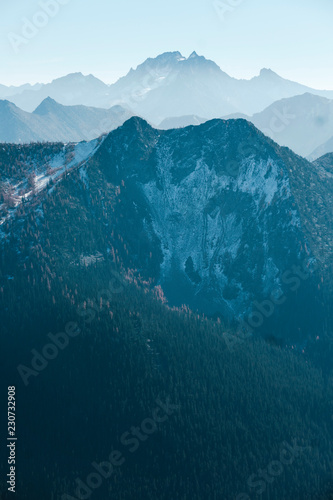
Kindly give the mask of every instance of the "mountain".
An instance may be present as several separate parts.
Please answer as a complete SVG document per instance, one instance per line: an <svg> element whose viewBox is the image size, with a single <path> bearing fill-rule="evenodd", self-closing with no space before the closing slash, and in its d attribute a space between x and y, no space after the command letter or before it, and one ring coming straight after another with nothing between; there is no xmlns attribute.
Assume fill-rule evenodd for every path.
<svg viewBox="0 0 333 500"><path fill-rule="evenodd" d="M64 105L83 105L95 107L103 107L107 108L112 107L107 105L107 99L109 88L110 87L92 75L85 76L81 73L74 73L54 80L50 83L44 84L39 88L27 89L20 93L10 96L5 97L23 110L31 112L45 99L49 97Z"/></svg>
<svg viewBox="0 0 333 500"><path fill-rule="evenodd" d="M29 84L25 84L18 86L9 86L1 85L0 83L0 99L3 99L7 97L14 96L20 94L24 91L28 90L35 91L39 90L42 86L43 85L38 83L33 85Z"/></svg>
<svg viewBox="0 0 333 500"><path fill-rule="evenodd" d="M276 101L287 98L308 93L332 99L333 97L333 91L321 90L316 90L306 86L283 78L270 69L263 68L260 72L259 76L257 76L248 81L244 80L239 80L239 93L238 98L240 102L239 109L244 113L252 115L263 110Z"/></svg>
<svg viewBox="0 0 333 500"><path fill-rule="evenodd" d="M117 104L130 108L138 115L157 125L166 118L196 115L212 119L234 113L243 113L249 115L260 112L276 101L309 92L323 97L333 98L333 91L324 91L316 90L282 78L271 70L263 68L259 75L249 80L238 80L223 72L217 64L194 52L187 58L179 52L168 52L148 59L112 85L107 85L91 75L85 76L80 73L71 74L35 89L27 89L17 95L8 96L7 99L26 111L32 111L48 96L64 105L82 105L107 108Z"/></svg>
<svg viewBox="0 0 333 500"><path fill-rule="evenodd" d="M0 100L0 135L2 142L25 142L38 141L41 137L35 127L35 120L31 119L30 114L23 111L7 100Z"/></svg>
<svg viewBox="0 0 333 500"><path fill-rule="evenodd" d="M254 125L280 145L289 147L298 154L307 157L320 145L331 138L333 129L333 101L312 94L306 93L306 94L285 99L276 102L262 112L254 115L250 119Z"/></svg>
<svg viewBox="0 0 333 500"><path fill-rule="evenodd" d="M107 110L80 105L74 106L64 106L59 104L50 98L46 98L36 109L32 114L44 123L44 134L48 136L48 140L66 141L65 142L71 141L90 140L104 133L109 132L122 124L133 115L130 111L120 106L114 106Z"/></svg>
<svg viewBox="0 0 333 500"><path fill-rule="evenodd" d="M198 126L167 131L155 130L143 119L133 118L102 140L91 158L86 158L81 183L88 186L91 174L98 177L101 191L108 185L119 186L121 194L115 206L114 230L121 235L127 249L126 260L131 259L131 266L141 270L145 276L161 285L170 303L180 307L184 303L207 314L219 314L232 319L249 315L254 307L272 296L291 295L287 305L295 310L309 302L313 290L309 284L298 292L297 296L291 292L285 274L298 267L311 269L315 262L324 267L329 265L333 236L331 224L332 215L331 178L324 172L286 148L279 147L245 120L214 120ZM297 315L301 331L313 328L312 320L305 315ZM90 250L91 254L104 253L108 250L104 246Z"/></svg>
<svg viewBox="0 0 333 500"><path fill-rule="evenodd" d="M135 70L131 70L127 75L110 87L110 97L113 102L117 101L121 104L130 106L138 115L143 116L154 123L159 123L164 119L170 116L192 115L205 116L209 118L236 111L237 109L228 97L234 80L225 73L213 62L199 56L194 51L187 60L178 52L163 54L154 59L148 59Z"/></svg>
<svg viewBox="0 0 333 500"><path fill-rule="evenodd" d="M131 112L119 106L115 106L107 110L82 106L63 106L52 99L48 97L39 105L33 113L26 112L18 108L13 104L8 101L0 101L0 141L4 142L19 143L26 143L40 141L51 141L78 142L82 140L90 140L114 129L123 124L126 120L132 116Z"/></svg>
<svg viewBox="0 0 333 500"><path fill-rule="evenodd" d="M262 70L259 76L249 80L239 80L232 78L220 69L214 62L192 53L190 57L186 59L178 52L163 54L154 59L149 59L111 86L109 95L112 100L129 106L139 115L147 118L154 123L160 123L163 119L173 116L196 115L211 118L218 118L227 114L238 112L250 114L260 111L277 100L306 92L333 97L333 92L317 91L296 83L283 79L270 70Z"/></svg>
<svg viewBox="0 0 333 500"><path fill-rule="evenodd" d="M236 317L245 313L253 304L270 296L272 292L281 293L285 288L281 280L282 273L305 260L310 265L315 258L324 264L330 261L331 229L325 225L332 216L331 181L322 182L321 173L315 170L312 164L298 157L289 150L280 148L260 133L254 126L243 120L229 121L211 121L199 126L163 132L154 130L144 121L134 118L108 136L95 155L94 161L112 183L120 184L123 180L131 196L125 199L127 218L138 231L144 231L151 240L151 249L159 265L158 279L169 300L176 305L187 304L211 314L218 311L224 315ZM116 169L109 169L110 164L117 165ZM313 190L307 189L311 182Z"/></svg>
<svg viewBox="0 0 333 500"><path fill-rule="evenodd" d="M234 119L243 118L251 122L266 135L282 146L286 146L293 150L294 152L311 160L317 158L326 152L330 152L330 140L326 143L327 139L331 139L333 127L333 101L326 98L308 93L277 101L261 112L257 113L252 116L242 115L238 113L226 116L225 119Z"/></svg>
<svg viewBox="0 0 333 500"><path fill-rule="evenodd" d="M186 127L190 125L199 125L207 121L207 119L202 118L198 116L193 115L189 115L187 116L173 117L167 118L160 123L158 127L159 129L166 130L176 128L182 128Z"/></svg>

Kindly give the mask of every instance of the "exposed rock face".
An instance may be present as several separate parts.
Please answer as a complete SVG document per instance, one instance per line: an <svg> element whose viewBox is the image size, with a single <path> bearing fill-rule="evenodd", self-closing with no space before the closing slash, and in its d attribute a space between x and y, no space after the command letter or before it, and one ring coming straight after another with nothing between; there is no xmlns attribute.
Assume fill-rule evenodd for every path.
<svg viewBox="0 0 333 500"><path fill-rule="evenodd" d="M161 131L154 130L143 120L133 118L122 127L110 134L95 157L101 169L116 183L123 179L131 188L132 203L141 208L136 217L143 218L145 231L157 241L162 255L159 278L171 302L178 304L187 303L211 313L217 310L233 316L242 314L251 307L252 302L268 296L272 293L279 295L284 287L280 276L294 265L313 262L315 256L328 256L316 241L316 235L312 234L312 246L308 234L313 233L314 221L306 206L298 191L305 189L303 178L311 169L314 183L320 182L320 177L311 164L273 143L245 120L214 120L199 126L179 130Z"/></svg>

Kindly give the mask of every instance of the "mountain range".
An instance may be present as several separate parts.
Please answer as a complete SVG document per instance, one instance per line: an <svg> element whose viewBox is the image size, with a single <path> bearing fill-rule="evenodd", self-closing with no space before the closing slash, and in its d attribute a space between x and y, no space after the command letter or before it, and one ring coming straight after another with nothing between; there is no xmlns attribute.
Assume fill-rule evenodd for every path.
<svg viewBox="0 0 333 500"><path fill-rule="evenodd" d="M263 111L250 116L242 115L242 117L250 121L266 135L282 146L287 146L296 153L310 159L315 159L331 151L330 147L332 142L333 128L333 101L326 98L314 95L309 93L284 99L275 102ZM241 115L230 115L228 118L237 118Z"/></svg>
<svg viewBox="0 0 333 500"><path fill-rule="evenodd" d="M238 80L223 72L217 64L193 52L187 59L179 52L169 52L147 60L112 85L108 85L91 75L85 76L80 73L71 74L55 80L48 84L37 85L32 88L18 87L16 95L13 88L8 89L8 95L2 90L2 98L6 98L24 110L32 112L45 98L49 97L64 105L80 105L108 108L117 104L130 108L136 115L141 116L156 125L163 120L172 116L197 115L209 119L240 112L250 115L261 111L278 100L309 92L324 97L333 98L333 91L316 90L282 78L271 70L263 68L259 75L249 80Z"/></svg>
<svg viewBox="0 0 333 500"><path fill-rule="evenodd" d="M25 84L18 86L8 86L0 84L0 99L3 99L10 96L18 95L26 90L30 90L35 91L39 90L43 85L43 84L38 83L33 85L29 84Z"/></svg>
<svg viewBox="0 0 333 500"><path fill-rule="evenodd" d="M333 128L332 105L333 91L320 91L283 79L271 70L263 69L258 76L248 80L238 80L227 75L213 62L193 52L187 59L179 52L170 52L148 59L112 85L108 85L91 75L85 76L78 72L57 79L48 84L24 85L17 87L0 87L0 141L4 142L27 143L33 141L61 141L65 142L91 140L118 127L133 115L141 116L153 126L164 130L201 124L213 118L235 119L242 118L251 122L265 134L282 146L287 146L296 153L311 160L333 151Z"/></svg>
<svg viewBox="0 0 333 500"><path fill-rule="evenodd" d="M114 106L108 110L80 105L74 106L65 106L60 104L48 97L39 105L33 113L24 112L8 101L0 101L0 141L4 142L23 143L38 141L49 141L78 142L82 140L91 140L118 127L134 114L130 110L119 105ZM313 160L333 150L333 101L326 98L307 93L302 95L280 100L274 103L263 111L252 116L239 113L229 115L224 119L245 119L251 122L266 135L282 146L287 146L296 153L309 159ZM157 128L164 130L202 124L208 120L195 115L165 118Z"/></svg>

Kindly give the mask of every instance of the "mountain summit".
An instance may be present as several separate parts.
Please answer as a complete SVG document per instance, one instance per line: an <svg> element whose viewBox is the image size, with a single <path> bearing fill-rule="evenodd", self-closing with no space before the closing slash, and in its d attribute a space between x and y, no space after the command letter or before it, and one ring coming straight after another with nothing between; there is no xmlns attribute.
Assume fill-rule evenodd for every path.
<svg viewBox="0 0 333 500"><path fill-rule="evenodd" d="M270 69L266 68L262 68L264 69L261 69L260 74L259 76L263 78L281 78L279 75Z"/></svg>
<svg viewBox="0 0 333 500"><path fill-rule="evenodd" d="M53 112L62 107L62 105L58 104L55 100L50 97L47 97L47 98L43 100L41 104L35 109L34 114L42 116L48 113Z"/></svg>

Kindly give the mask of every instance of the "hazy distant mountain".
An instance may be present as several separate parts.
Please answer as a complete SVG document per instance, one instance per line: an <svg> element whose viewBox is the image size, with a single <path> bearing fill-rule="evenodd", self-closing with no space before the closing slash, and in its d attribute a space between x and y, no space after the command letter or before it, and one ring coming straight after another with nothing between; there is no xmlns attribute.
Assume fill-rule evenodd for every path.
<svg viewBox="0 0 333 500"><path fill-rule="evenodd" d="M281 145L289 147L296 153L306 157L312 153L317 147L333 136L333 101L307 93L303 95L281 100L273 104L262 112L254 115L250 119L261 131Z"/></svg>
<svg viewBox="0 0 333 500"><path fill-rule="evenodd" d="M63 106L50 98L46 98L33 113L28 113L20 109L8 101L0 101L0 142L25 143L40 141L50 141L77 142L83 140L90 140L114 129L123 124L126 120L132 116L131 112L119 106L114 106L108 110L82 106Z"/></svg>
<svg viewBox="0 0 333 500"><path fill-rule="evenodd" d="M28 90L35 91L39 90L42 86L43 85L38 83L34 85L26 84L19 86L9 86L1 85L0 83L0 99L6 98L20 94L25 91Z"/></svg>
<svg viewBox="0 0 333 500"><path fill-rule="evenodd" d="M243 113L250 114L260 111L277 100L311 91L316 94L333 96L333 92L316 91L294 82L283 79L271 70L262 70L259 76L249 80L239 80L232 78L222 71L215 63L193 53L187 60L178 52L164 54L154 59L148 59L135 70L131 70L126 77L122 78L110 88L110 97L128 105L138 114L149 118L152 122L157 123L168 117L177 117L187 115L196 115L211 118L218 117L232 113Z"/></svg>
<svg viewBox="0 0 333 500"><path fill-rule="evenodd" d="M32 111L48 96L65 105L81 105L108 108L117 103L131 109L137 114L144 117L156 125L166 118L193 115L209 118L217 118L233 113L243 113L251 115L261 111L278 100L309 92L324 97L333 98L333 91L319 91L285 79L268 69L263 69L258 76L248 80L237 80L224 72L213 62L193 52L187 59L179 52L169 52L154 58L150 58L113 84L109 86L91 75L85 76L80 73L71 74L35 89L27 89L17 95L8 95L7 99L26 111Z"/></svg>
<svg viewBox="0 0 333 500"><path fill-rule="evenodd" d="M20 142L24 143L41 140L42 125L30 114L20 109L10 102L6 100L0 100L0 136L2 142L12 142L16 143Z"/></svg>
<svg viewBox="0 0 333 500"><path fill-rule="evenodd" d="M63 106L52 99L47 97L33 113L34 117L37 117L44 122L47 129L47 135L54 140L71 141L90 140L99 136L104 133L109 132L120 126L134 114L120 106L114 106L107 110L99 108L87 107L82 105L72 106Z"/></svg>
<svg viewBox="0 0 333 500"><path fill-rule="evenodd" d="M293 97L275 102L263 111L250 116L235 114L224 117L226 119L242 117L250 121L266 135L276 141L279 145L288 147L298 154L311 159L315 159L329 151L333 151L333 140L327 141L332 138L333 130L333 101L326 98L307 93L302 95ZM320 145L321 147L314 154L314 152Z"/></svg>
<svg viewBox="0 0 333 500"><path fill-rule="evenodd" d="M237 104L230 99L233 87L238 82L225 73L213 62L198 56L194 51L187 60L178 52L163 54L154 59L148 59L135 70L131 70L126 77L122 78L110 88L110 99L129 106L140 116L144 116L154 123L159 123L164 119L171 116L196 115L210 118L237 111Z"/></svg>
<svg viewBox="0 0 333 500"><path fill-rule="evenodd" d="M158 127L159 129L164 130L180 128L183 128L190 125L199 125L207 121L207 119L203 118L193 115L186 115L188 116L172 117L167 118L160 123Z"/></svg>
<svg viewBox="0 0 333 500"><path fill-rule="evenodd" d="M239 100L239 108L241 112L252 115L263 110L274 102L282 99L304 94L309 93L333 99L333 91L320 90L316 90L306 86L283 78L270 69L265 68L260 71L260 75L249 80L240 80L238 88L240 92L238 96Z"/></svg>
<svg viewBox="0 0 333 500"><path fill-rule="evenodd" d="M45 99L49 97L64 105L82 105L109 108L107 101L109 86L105 84L100 80L91 75L85 76L80 73L75 73L53 80L51 83L43 85L38 89L27 89L16 95L14 95L9 99L22 109L31 112Z"/></svg>

